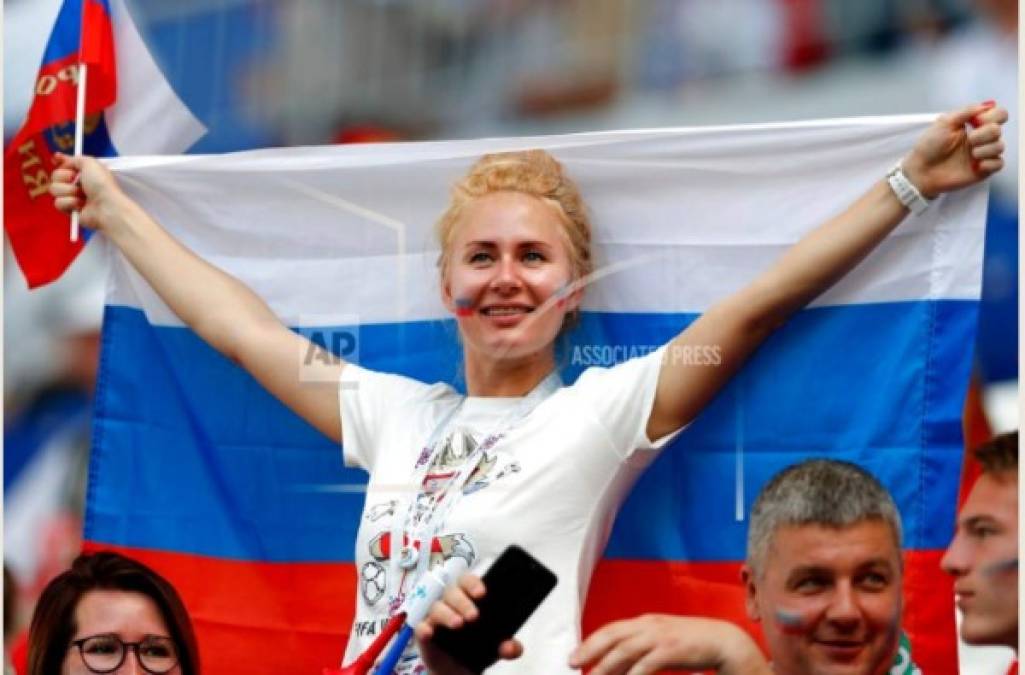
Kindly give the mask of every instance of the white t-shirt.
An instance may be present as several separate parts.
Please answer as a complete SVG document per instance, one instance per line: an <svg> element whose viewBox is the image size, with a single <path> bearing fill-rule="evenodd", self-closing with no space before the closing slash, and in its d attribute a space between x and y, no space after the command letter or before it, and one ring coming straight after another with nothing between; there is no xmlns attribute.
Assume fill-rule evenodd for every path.
<svg viewBox="0 0 1025 675"><path fill-rule="evenodd" d="M507 431L494 426L506 420L522 399L468 397L451 422L440 452L421 484L434 490L488 434L507 432L485 453L463 487L463 493L432 541L431 567L457 554L468 559L474 572L481 575L510 543L517 543L557 574L558 584L517 635L526 652L515 662L498 662L487 673L575 673L565 663L579 641L582 608L591 573L605 545L615 513L637 477L670 437L651 443L644 433L656 390L663 349L609 368L589 368L572 386L560 388ZM411 484L417 459L432 433L460 398L448 384L428 385L406 377L373 372L351 364L344 367L340 392L345 463L368 470L371 476L355 549L358 584L356 616L344 660L348 664L371 643L388 617L387 581L392 521L407 515L396 513L397 491ZM419 658L402 660L398 673L418 673Z"/></svg>

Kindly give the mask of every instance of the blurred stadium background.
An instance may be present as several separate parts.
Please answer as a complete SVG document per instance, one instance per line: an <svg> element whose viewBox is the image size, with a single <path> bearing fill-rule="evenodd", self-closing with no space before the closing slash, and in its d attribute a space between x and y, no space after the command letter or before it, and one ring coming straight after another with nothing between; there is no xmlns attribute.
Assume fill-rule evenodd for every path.
<svg viewBox="0 0 1025 675"><path fill-rule="evenodd" d="M967 416L973 434L1017 428L1018 330L1017 2L1013 0L345 0L127 0L134 18L173 87L211 131L191 152L223 152L270 146L543 134L623 128L720 124L937 111L995 97L1010 110L1007 169L993 181L984 273L984 297L976 355L979 405ZM4 586L18 608L5 616L5 642L22 627L38 591L77 551L89 441L89 417L102 311L102 261L87 252L60 282L30 295L5 245L4 288L4 557L14 581ZM4 137L8 142L24 119L43 49L59 4L58 0L4 0ZM964 673L1003 673L1008 653L989 650L964 650Z"/></svg>

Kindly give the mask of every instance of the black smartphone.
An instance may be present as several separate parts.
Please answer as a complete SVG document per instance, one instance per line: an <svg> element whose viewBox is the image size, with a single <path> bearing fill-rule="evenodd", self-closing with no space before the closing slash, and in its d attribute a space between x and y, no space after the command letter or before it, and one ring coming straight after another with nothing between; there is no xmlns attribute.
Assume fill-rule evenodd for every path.
<svg viewBox="0 0 1025 675"><path fill-rule="evenodd" d="M519 546L511 545L501 554L482 577L486 590L485 596L476 602L479 613L477 619L456 630L439 627L435 629L432 642L456 661L475 673L479 673L497 661L499 645L514 635L557 584L557 576Z"/></svg>

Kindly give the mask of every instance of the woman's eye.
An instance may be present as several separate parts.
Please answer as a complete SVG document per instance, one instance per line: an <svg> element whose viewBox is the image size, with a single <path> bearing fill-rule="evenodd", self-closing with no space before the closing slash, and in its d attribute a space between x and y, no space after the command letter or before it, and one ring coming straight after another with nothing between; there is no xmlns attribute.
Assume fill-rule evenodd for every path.
<svg viewBox="0 0 1025 675"><path fill-rule="evenodd" d="M523 260L530 262L541 262L546 259L544 255L539 251L535 250L530 250L525 252L523 256Z"/></svg>
<svg viewBox="0 0 1025 675"><path fill-rule="evenodd" d="M159 644L144 644L142 647L143 653L148 656L164 658L170 656L170 650L167 646Z"/></svg>
<svg viewBox="0 0 1025 675"><path fill-rule="evenodd" d="M109 654L116 653L119 648L117 642L110 640L94 640L85 642L85 649L88 653L99 654Z"/></svg>
<svg viewBox="0 0 1025 675"><path fill-rule="evenodd" d="M490 254L486 252L482 251L477 252L472 254L469 259L469 263L481 263L490 261L492 258Z"/></svg>

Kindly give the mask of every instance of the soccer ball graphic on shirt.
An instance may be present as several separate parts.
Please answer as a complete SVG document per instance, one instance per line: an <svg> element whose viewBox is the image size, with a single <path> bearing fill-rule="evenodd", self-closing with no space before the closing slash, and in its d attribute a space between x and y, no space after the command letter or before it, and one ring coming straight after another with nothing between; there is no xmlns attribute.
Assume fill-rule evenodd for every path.
<svg viewBox="0 0 1025 675"><path fill-rule="evenodd" d="M386 571L381 563L375 562L369 562L363 565L360 574L360 589L364 599L368 605L373 605L383 597L386 589Z"/></svg>

